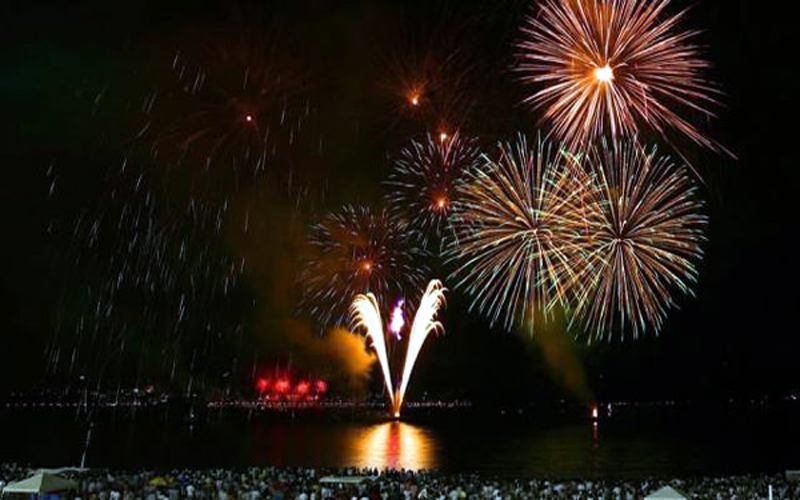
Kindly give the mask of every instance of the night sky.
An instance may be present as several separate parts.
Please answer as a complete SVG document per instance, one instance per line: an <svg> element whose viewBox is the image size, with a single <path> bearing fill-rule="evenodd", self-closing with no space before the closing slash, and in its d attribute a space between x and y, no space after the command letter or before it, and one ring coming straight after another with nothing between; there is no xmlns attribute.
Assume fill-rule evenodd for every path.
<svg viewBox="0 0 800 500"><path fill-rule="evenodd" d="M335 378L335 367L295 318L293 274L306 226L344 203L377 205L385 193L390 157L411 139L455 123L487 144L538 130L538 114L518 104L523 90L510 72L518 27L531 2L517 0L440 2L332 2L300 0L274 3L180 2L4 2L0 15L0 83L3 246L0 255L0 330L5 358L0 363L0 387L4 392L70 383L80 372L111 385L153 382L169 387L170 373L201 372L208 385L246 386L251 365L295 364L299 370ZM613 399L685 398L722 400L763 394L782 395L800 389L800 343L794 314L800 309L795 235L797 228L796 96L800 86L794 49L798 23L787 7L743 0L722 2L674 0L671 10L691 6L683 27L703 30L699 37L713 66L710 76L725 92L718 119L707 125L711 135L734 152L737 160L693 147L688 154L706 179L702 189L711 222L695 298L681 296L659 336L581 346L546 331L534 337L489 327L460 293L449 294L444 336L434 339L422 353L412 393L505 402L566 397ZM289 116L302 115L303 124L290 151L279 150L258 182L249 182L252 165L230 167L222 160L204 172L202 164L174 164L168 137L160 139L158 158L152 156L159 123L175 119L169 97L175 55L210 66L220 46L235 54L245 44L261 47L290 80ZM435 68L444 104L424 118L407 115L402 79L420 67ZM103 291L121 260L128 260L129 276L157 271L183 253L191 264L168 276L150 277L111 300ZM137 232L130 220L111 230L126 209L155 210L165 230L148 242L137 241L131 254L120 250ZM54 360L54 346L72 346L82 328L80 367L69 369L69 347ZM170 312L139 307L179 303L185 293L186 319L176 323ZM96 241L87 243L99 213L105 225ZM99 302L117 304L108 315L89 313ZM193 201L203 207L188 217L183 209ZM89 317L103 317L93 338ZM210 135L225 134L225 123L215 123ZM124 338L130 339L125 355L116 352ZM144 182L153 198L132 187ZM142 291L153 282L159 291Z"/></svg>

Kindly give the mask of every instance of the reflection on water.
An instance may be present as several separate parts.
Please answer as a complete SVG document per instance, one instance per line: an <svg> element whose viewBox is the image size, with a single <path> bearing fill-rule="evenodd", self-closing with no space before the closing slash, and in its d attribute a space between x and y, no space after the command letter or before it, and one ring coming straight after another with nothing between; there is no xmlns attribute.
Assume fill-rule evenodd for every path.
<svg viewBox="0 0 800 500"><path fill-rule="evenodd" d="M800 411L775 412L736 418L700 415L675 411L667 415L637 415L577 424L547 425L506 419L464 418L460 415L428 421L368 423L361 421L329 421L322 419L203 420L192 432L184 422L142 417L135 419L98 418L87 454L87 466L118 468L244 467L248 466L313 467L438 468L447 471L477 471L494 474L546 477L640 477L692 474L775 471L796 467L800 437ZM0 412L0 428L16 429L0 446L0 462L26 462L42 467L55 467L80 460L86 441L86 424L75 419L74 412L60 414L26 411Z"/></svg>
<svg viewBox="0 0 800 500"><path fill-rule="evenodd" d="M354 466L363 467L418 469L427 469L436 467L437 445L436 440L430 431L404 422L394 421L374 425L364 428L362 432L354 436L355 440L351 446L354 456Z"/></svg>

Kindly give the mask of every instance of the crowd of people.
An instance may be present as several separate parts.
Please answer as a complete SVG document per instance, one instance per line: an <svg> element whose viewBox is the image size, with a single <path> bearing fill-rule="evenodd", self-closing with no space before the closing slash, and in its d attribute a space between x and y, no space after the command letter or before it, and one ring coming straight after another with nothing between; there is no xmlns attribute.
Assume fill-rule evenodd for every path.
<svg viewBox="0 0 800 500"><path fill-rule="evenodd" d="M97 469L81 470L62 470L58 474L73 479L79 486L69 496L74 500L391 500L639 500L667 485L691 499L728 500L770 500L770 486L773 500L800 499L800 482L792 482L782 475L752 475L690 478L665 480L648 479L632 480L563 480L539 478L508 479L471 474L450 474L433 471L254 467L245 469L219 469L159 471L118 471ZM3 464L0 468L0 486L22 479L37 471L14 464Z"/></svg>

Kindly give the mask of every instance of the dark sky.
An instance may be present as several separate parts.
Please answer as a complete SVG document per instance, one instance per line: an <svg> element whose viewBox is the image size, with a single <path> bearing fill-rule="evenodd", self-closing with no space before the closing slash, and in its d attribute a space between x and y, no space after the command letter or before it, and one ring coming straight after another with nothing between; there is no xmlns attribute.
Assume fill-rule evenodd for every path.
<svg viewBox="0 0 800 500"><path fill-rule="evenodd" d="M215 178L199 194L175 194L171 184L206 182L160 170L136 136L145 120L143 104L154 89L166 89L164 73L176 54L195 54L243 39L276 45L299 65L297 85L312 110L305 130L325 144L315 153L287 159L310 194L267 193L306 204L297 217L302 221L342 203L375 203L382 195L381 181L389 170L387 158L410 138L434 127L432 119L420 124L403 115L394 84L405 68L450 54L447 72L459 83L448 112L487 143L536 130L537 116L517 104L521 90L507 70L520 18L528 1L395 2L301 1L231 7L209 2L70 2L4 2L0 16L0 101L3 114L0 152L3 243L0 258L0 333L4 347L0 388L8 390L64 381L68 371L52 369L53 332L61 328L61 341L76 333L81 310L94 308L96 295L84 290L108 278L97 266L119 250L113 233L89 252L73 231L80 214L109 213L108 205L126 206L127 187L110 194L114 185L129 186L142 171L149 182L171 193L161 202L168 212L192 195L239 208L253 202L264 218L252 242L225 233L183 228L178 217L174 234L195 249L198 265L229 266L228 260L246 256L249 264L234 294L196 298L195 306L208 312L190 328L200 328L210 316L227 332L215 352L219 358L242 357L239 368L247 364L241 346L252 341L268 360L285 360L290 347L270 340L282 326L272 317L287 308L277 296L287 295L285 257L293 252L293 236L276 236L271 220L292 220L291 202L265 202L257 187L240 189L241 182ZM446 318L448 334L435 340L421 360L417 377L434 393L492 399L556 397L575 391L574 382L566 391L559 380L584 370L591 395L602 398L714 397L786 392L800 389L800 345L794 313L800 310L796 248L798 167L795 155L798 78L795 37L800 24L786 8L743 0L675 2L674 9L691 5L685 27L704 30L699 36L713 65L712 76L726 92L718 120L711 124L712 135L738 155L736 160L702 151L692 153L706 180L703 192L711 222L696 298L682 297L659 336L585 346L492 330L477 315L468 313L466 297L452 293ZM186 371L193 356L174 353L172 344L140 354L153 357L170 356ZM129 320L122 316L102 328L118 331ZM480 98L465 114L459 100L473 100ZM166 342L190 346L192 341L170 337ZM172 252L177 242L152 242ZM154 315L154 326L172 325ZM209 280L219 280L224 270L216 269ZM104 341L92 346L102 356ZM168 289L160 300L173 301ZM123 158L131 164L122 176Z"/></svg>

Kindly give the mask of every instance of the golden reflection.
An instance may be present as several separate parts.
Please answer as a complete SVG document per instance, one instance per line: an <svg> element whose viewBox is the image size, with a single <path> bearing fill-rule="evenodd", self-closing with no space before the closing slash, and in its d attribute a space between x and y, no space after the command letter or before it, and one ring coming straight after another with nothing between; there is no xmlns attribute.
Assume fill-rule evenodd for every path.
<svg viewBox="0 0 800 500"><path fill-rule="evenodd" d="M381 468L428 469L435 467L436 447L435 438L427 431L407 423L395 421L373 425L367 428L357 436L354 444L355 460L355 465L359 467Z"/></svg>

